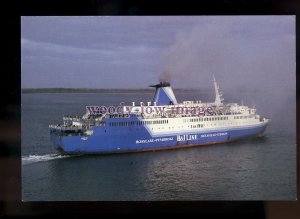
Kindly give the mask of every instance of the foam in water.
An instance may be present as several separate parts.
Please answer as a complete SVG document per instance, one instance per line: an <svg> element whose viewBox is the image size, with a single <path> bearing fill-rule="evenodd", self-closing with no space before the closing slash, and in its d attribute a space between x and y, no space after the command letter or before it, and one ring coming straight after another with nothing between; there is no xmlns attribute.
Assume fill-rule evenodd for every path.
<svg viewBox="0 0 300 219"><path fill-rule="evenodd" d="M22 165L34 163L39 162L48 161L56 159L66 158L71 157L71 155L67 155L53 154L47 154L45 155L32 155L22 156Z"/></svg>

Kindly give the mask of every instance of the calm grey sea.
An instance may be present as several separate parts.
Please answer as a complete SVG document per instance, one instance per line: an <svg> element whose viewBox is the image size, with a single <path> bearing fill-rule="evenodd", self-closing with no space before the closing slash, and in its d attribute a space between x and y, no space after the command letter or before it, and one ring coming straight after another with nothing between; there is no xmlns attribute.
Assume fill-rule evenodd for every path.
<svg viewBox="0 0 300 219"><path fill-rule="evenodd" d="M64 114L84 114L86 105L117 105L121 102L129 103L151 100L153 93L149 92L127 93L44 93L22 94L22 201L100 201L123 200L127 201L144 200L295 200L296 196L296 115L295 92L274 92L264 93L256 91L248 92L234 92L226 91L225 96L225 101L243 103L251 106L255 105L259 114L272 120L270 125L267 129L265 137L232 143L165 151L110 155L68 156L62 156L52 149L50 144L48 127L50 123L60 122ZM178 100L198 100L209 101L213 100L213 95L191 91L175 92Z"/></svg>

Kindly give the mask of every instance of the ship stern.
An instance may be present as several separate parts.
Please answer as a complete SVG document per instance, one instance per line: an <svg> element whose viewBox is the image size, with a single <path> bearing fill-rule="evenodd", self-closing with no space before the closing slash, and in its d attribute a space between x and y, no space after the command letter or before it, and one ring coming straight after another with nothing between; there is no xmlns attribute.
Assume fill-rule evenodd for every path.
<svg viewBox="0 0 300 219"><path fill-rule="evenodd" d="M61 153L64 153L64 150L63 149L61 136L52 134L50 134L50 141L52 145L52 148L57 151Z"/></svg>

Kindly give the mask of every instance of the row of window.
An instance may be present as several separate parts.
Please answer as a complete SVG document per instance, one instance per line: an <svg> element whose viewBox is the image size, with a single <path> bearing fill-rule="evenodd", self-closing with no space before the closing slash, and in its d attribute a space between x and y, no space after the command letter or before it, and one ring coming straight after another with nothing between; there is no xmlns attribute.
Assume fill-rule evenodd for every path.
<svg viewBox="0 0 300 219"><path fill-rule="evenodd" d="M158 124L168 124L168 120L157 120L153 121L139 121L138 120L137 125L144 125L147 124L145 125Z"/></svg>
<svg viewBox="0 0 300 219"><path fill-rule="evenodd" d="M234 116L234 119L241 119L254 118L254 115L251 115L247 116Z"/></svg>
<svg viewBox="0 0 300 219"><path fill-rule="evenodd" d="M213 124L206 125L204 124L197 124L186 127L187 128L194 129L192 128L196 128L211 127L220 125L215 123ZM138 128L134 129L127 129L130 131L142 131L145 129L143 128ZM159 127L157 128L158 130L163 129L174 129L174 127L174 126L172 127ZM111 126L117 126L116 122L115 124L111 123ZM125 126L126 123L122 125L122 123L120 123L120 126ZM180 127L175 127L176 128L183 128L183 126L178 126ZM132 123L132 122L129 124L135 124L136 126L136 123ZM229 124L232 125L232 123ZM153 128L152 129L153 131ZM105 131L106 133L106 130Z"/></svg>
<svg viewBox="0 0 300 219"><path fill-rule="evenodd" d="M185 119L182 121L186 123L187 122L194 122L209 121L227 120L228 120L228 117L210 117L206 118L199 118ZM254 115L250 115L246 116L234 116L234 119L241 119L254 118Z"/></svg>
<svg viewBox="0 0 300 219"><path fill-rule="evenodd" d="M203 126L203 124L197 124L197 126L191 126L191 128L197 128L195 127L199 128L202 128Z"/></svg>
<svg viewBox="0 0 300 219"><path fill-rule="evenodd" d="M135 121L127 122L112 122L108 124L111 126L127 126L142 125L161 124L168 124L168 120L156 120L154 121L139 121L133 122ZM193 122L212 121L220 121L227 120L230 118L226 117L207 117L203 118L199 118L185 119L183 121L184 123L189 122ZM254 116L255 115L250 115L248 116L234 116L234 119L242 119L253 118ZM105 126L105 122L101 124Z"/></svg>
<svg viewBox="0 0 300 219"><path fill-rule="evenodd" d="M184 123L189 122L194 122L209 121L213 121L224 120L228 120L228 117L206 117L208 118L204 117L206 118L200 118L184 119L183 121Z"/></svg>
<svg viewBox="0 0 300 219"><path fill-rule="evenodd" d="M156 120L154 121L138 121L134 122L136 121L124 122L113 122L109 123L109 126L126 126L143 125L160 124L168 124L168 120Z"/></svg>

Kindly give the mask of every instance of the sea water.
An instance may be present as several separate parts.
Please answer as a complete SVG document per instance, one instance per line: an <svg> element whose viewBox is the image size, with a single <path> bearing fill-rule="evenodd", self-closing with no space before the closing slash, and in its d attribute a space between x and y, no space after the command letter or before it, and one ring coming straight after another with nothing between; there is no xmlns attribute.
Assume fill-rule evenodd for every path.
<svg viewBox="0 0 300 219"><path fill-rule="evenodd" d="M85 114L85 106L115 106L123 102L131 105L131 101L140 102L151 101L153 93L146 91L141 92L73 93L38 93L22 94L21 119L22 143L21 147L22 155L22 201L134 201L147 200L154 201L177 200L295 200L296 196L296 117L295 92L278 93L274 92L264 93L257 91L227 92L225 98L226 102L237 102L256 107L259 115L272 119L264 137L231 143L164 151L108 155L83 155L79 156L61 155L51 148L48 125L61 122L63 115ZM214 97L209 93L197 91L175 91L178 101L193 100L212 101Z"/></svg>

